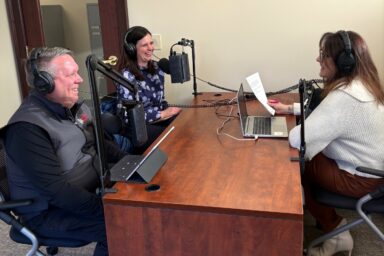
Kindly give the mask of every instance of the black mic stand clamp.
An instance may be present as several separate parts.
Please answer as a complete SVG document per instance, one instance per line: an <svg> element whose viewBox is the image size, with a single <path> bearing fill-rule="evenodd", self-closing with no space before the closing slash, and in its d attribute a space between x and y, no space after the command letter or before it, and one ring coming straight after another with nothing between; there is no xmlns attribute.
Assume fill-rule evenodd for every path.
<svg viewBox="0 0 384 256"><path fill-rule="evenodd" d="M305 118L304 99L304 92L307 86L307 84L306 80L302 79L300 79L299 84L300 108L301 113L300 116L300 121L301 125L300 136L301 141L299 151L300 171L303 176L305 169L305 154L306 150L305 137Z"/></svg>

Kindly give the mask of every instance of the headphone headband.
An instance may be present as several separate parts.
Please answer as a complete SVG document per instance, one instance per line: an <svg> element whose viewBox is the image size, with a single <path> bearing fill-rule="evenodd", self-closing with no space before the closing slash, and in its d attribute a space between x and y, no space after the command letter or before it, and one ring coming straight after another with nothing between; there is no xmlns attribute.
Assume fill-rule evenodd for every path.
<svg viewBox="0 0 384 256"><path fill-rule="evenodd" d="M33 49L30 55L31 70L34 75L37 74L38 74L37 66L36 63L42 51L42 49L40 48L37 48Z"/></svg>
<svg viewBox="0 0 384 256"><path fill-rule="evenodd" d="M351 42L349 36L347 32L343 30L342 30L338 32L340 35L343 41L344 46L344 50L349 53L353 52L352 51L352 49Z"/></svg>
<svg viewBox="0 0 384 256"><path fill-rule="evenodd" d="M136 26L129 28L125 34L124 38L124 42L127 42L128 44L127 39L129 38L127 38L136 28Z"/></svg>

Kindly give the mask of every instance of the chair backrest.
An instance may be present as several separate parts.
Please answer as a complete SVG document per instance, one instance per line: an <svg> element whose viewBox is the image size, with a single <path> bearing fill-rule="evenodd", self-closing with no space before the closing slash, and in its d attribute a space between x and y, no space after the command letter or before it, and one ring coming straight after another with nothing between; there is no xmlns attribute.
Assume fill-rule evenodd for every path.
<svg viewBox="0 0 384 256"><path fill-rule="evenodd" d="M6 155L4 146L0 138L0 202L4 201L9 200L9 190L7 178L6 169Z"/></svg>

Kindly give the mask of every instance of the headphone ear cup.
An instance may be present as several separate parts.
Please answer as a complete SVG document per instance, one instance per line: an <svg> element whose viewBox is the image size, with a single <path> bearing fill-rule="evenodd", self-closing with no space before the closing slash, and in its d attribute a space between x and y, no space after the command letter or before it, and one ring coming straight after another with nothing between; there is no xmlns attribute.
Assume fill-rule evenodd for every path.
<svg viewBox="0 0 384 256"><path fill-rule="evenodd" d="M43 94L47 94L53 92L55 86L54 85L54 80L53 78L48 72L44 71L39 71L36 63L39 58L41 53L43 49L41 48L36 48L32 50L30 59L31 71L33 75L33 87L39 92Z"/></svg>
<svg viewBox="0 0 384 256"><path fill-rule="evenodd" d="M130 59L135 60L136 58L136 46L132 43L128 43L124 42L124 47L126 52Z"/></svg>
<svg viewBox="0 0 384 256"><path fill-rule="evenodd" d="M55 86L54 85L54 80L52 76L47 72L43 71L39 71L39 72L35 74L34 79L34 86L38 92L39 91L40 93L47 94L53 92Z"/></svg>
<svg viewBox="0 0 384 256"><path fill-rule="evenodd" d="M340 72L345 73L343 74L348 74L352 72L355 66L355 59L352 53L347 53L346 51L342 51L338 57L337 62L337 66Z"/></svg>
<svg viewBox="0 0 384 256"><path fill-rule="evenodd" d="M353 71L356 64L355 58L352 52L352 45L349 37L348 32L342 30L338 32L343 42L343 46L344 48L337 58L336 63L336 64L338 68L341 73L348 74L352 72Z"/></svg>
<svg viewBox="0 0 384 256"><path fill-rule="evenodd" d="M128 42L129 36L138 28L139 28L138 26L134 26L134 27L129 28L125 35L124 36L124 48L126 53L131 60L136 60L137 58L137 56L136 45L131 42Z"/></svg>

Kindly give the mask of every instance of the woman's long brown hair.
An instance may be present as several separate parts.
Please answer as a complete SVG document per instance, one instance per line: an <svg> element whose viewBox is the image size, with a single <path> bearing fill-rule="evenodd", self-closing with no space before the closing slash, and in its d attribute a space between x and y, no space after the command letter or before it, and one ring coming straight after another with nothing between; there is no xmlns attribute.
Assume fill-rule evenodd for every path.
<svg viewBox="0 0 384 256"><path fill-rule="evenodd" d="M324 97L330 92L343 86L347 86L351 83L353 79L359 79L367 89L374 97L378 103L384 104L384 93L379 77L378 72L369 52L367 44L360 35L352 31L347 31L351 43L352 53L354 56L356 64L352 72L348 74L344 74L337 70L335 76L325 82L324 86L323 97ZM337 31L337 33L331 33L327 32L321 38L319 44L326 56L331 57L335 64L338 57L341 52L344 51L344 43L342 38Z"/></svg>

